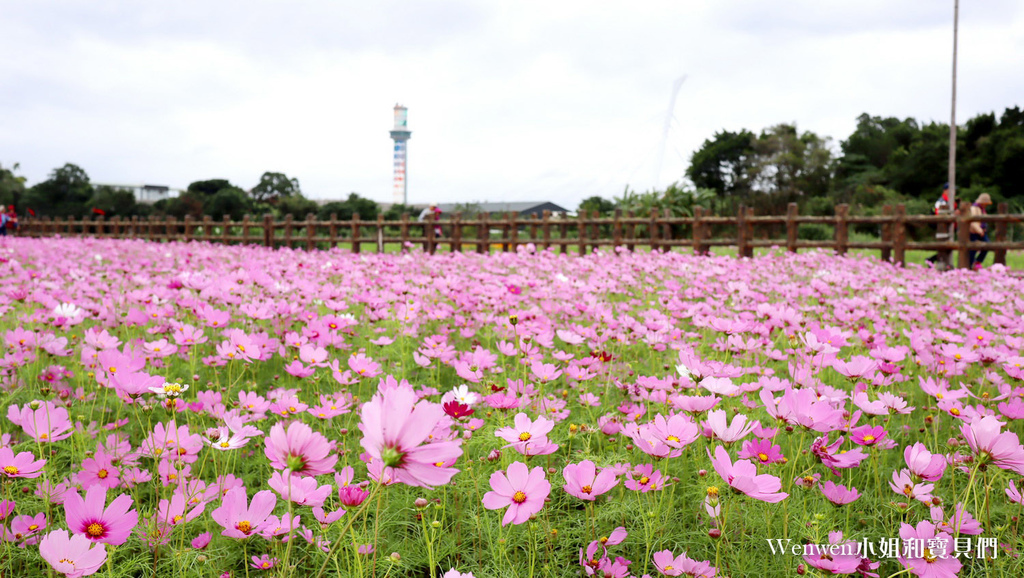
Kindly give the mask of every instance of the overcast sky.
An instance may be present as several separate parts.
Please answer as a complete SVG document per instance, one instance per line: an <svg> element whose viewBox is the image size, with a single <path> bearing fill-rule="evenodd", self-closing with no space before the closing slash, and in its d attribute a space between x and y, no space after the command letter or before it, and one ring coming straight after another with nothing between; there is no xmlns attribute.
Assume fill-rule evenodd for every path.
<svg viewBox="0 0 1024 578"><path fill-rule="evenodd" d="M820 0L765 2L761 0L625 2L407 0L402 2L296 1L61 2L0 0L0 165L18 164L31 185L68 161L83 167L95 183L157 183L182 189L195 180L226 178L248 190L266 170L297 177L308 198L342 198L352 191L381 202L392 201L392 109L397 101L409 107L409 202L551 200L572 209L585 197L662 187L682 177L692 152L719 129L756 131L785 121L839 141L850 134L860 113L949 122L953 17L953 0ZM960 7L958 120L1024 103L1024 4L1016 0L963 0ZM682 77L668 132L664 129L675 82Z"/></svg>

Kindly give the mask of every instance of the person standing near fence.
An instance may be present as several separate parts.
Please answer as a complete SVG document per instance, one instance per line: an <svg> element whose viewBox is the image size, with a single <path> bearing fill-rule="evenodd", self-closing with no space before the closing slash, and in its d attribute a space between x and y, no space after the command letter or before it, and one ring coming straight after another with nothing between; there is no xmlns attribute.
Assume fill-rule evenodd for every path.
<svg viewBox="0 0 1024 578"><path fill-rule="evenodd" d="M969 226L970 230L970 241L975 242L979 241L988 243L989 239L987 233L987 223L978 221L971 221ZM986 207L992 204L991 198L988 193L982 193L972 205L970 211L970 216L980 216L986 214ZM969 261L971 269L980 269L988 253L987 249L984 249L979 252L974 250L969 250Z"/></svg>
<svg viewBox="0 0 1024 578"><path fill-rule="evenodd" d="M16 229L18 225L16 211L15 213L14 205L10 205L8 209L0 214L0 236L6 236L8 228ZM2 209L2 205L0 205L0 209Z"/></svg>

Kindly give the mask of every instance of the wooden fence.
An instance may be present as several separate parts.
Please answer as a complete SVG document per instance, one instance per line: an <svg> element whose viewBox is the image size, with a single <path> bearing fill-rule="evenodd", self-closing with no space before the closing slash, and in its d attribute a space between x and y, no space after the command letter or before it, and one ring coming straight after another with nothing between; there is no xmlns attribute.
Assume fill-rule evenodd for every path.
<svg viewBox="0 0 1024 578"><path fill-rule="evenodd" d="M277 222L270 214L254 221L249 215L240 221L184 218L134 218L51 219L47 217L23 221L16 234L23 236L94 236L98 238L134 238L155 241L201 241L312 249L347 245L357 254L367 245L381 253L389 243L404 248L420 245L429 253L446 246L452 251L474 250L483 254L497 248L508 252L530 243L541 249L556 247L563 254L574 248L583 255L597 247L648 247L654 251L690 246L696 254L705 254L713 246L736 246L738 257L752 257L755 248L778 246L794 253L802 248L830 248L843 255L850 249L878 249L882 259L904 264L907 250L958 251L956 266L968 267L968 250L992 250L995 262L1005 264L1007 250L1024 250L1024 242L1007 242L1008 223L1024 222L1024 215L1007 215L1007 204L1000 204L996 213L972 218L964 202L958 215L907 215L904 205L885 206L880 216L850 216L848 205L837 205L834 216L801 216L793 202L784 216L755 216L750 208L741 206L735 216L710 216L697 206L692 217L663 216L655 208L647 218L617 211L613 217L602 218L584 213L575 218L554 218L546 211L542 218L523 219L511 212L503 219L490 219L486 213L466 220L458 212L450 219L435 221L412 221L406 213L399 221L363 220L357 215L349 220L316 220L311 213L305 220L296 220L290 215ZM956 223L955 239L920 242L908 241L908 227L925 226L932 230L946 227ZM835 229L832 241L799 240L798 227L805 224L829 225ZM970 242L968 225L972 221L990 222L991 243ZM878 241L851 241L848 234L853 225L878 226ZM785 230L785 238L769 238L766 229Z"/></svg>

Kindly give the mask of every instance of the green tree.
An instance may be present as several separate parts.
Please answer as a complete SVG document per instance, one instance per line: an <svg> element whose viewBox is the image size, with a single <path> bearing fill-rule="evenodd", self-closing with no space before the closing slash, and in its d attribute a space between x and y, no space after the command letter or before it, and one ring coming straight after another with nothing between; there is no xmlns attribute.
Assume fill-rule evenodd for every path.
<svg viewBox="0 0 1024 578"><path fill-rule="evenodd" d="M220 190L206 199L203 205L203 214L209 216L215 220L221 220L226 214L233 220L241 220L252 208L252 202L248 195L241 189L236 187L228 187Z"/></svg>
<svg viewBox="0 0 1024 578"><path fill-rule="evenodd" d="M5 168L0 164L0 205L6 207L13 204L19 212L24 211L24 209L21 205L21 200L26 188L25 186L26 178L22 176L16 176L13 172L18 170L20 165L16 163L9 169Z"/></svg>
<svg viewBox="0 0 1024 578"><path fill-rule="evenodd" d="M602 216L610 215L616 208L616 203L600 196L593 196L582 200L576 212L585 211L589 214L592 214L596 211Z"/></svg>
<svg viewBox="0 0 1024 578"><path fill-rule="evenodd" d="M193 182L188 185L187 192L192 193L204 199L212 196L224 189L235 188L227 179L211 179L207 180Z"/></svg>
<svg viewBox="0 0 1024 578"><path fill-rule="evenodd" d="M23 201L26 208L32 208L38 216L48 215L54 217L71 217L80 218L90 212L87 203L94 193L87 174L82 168L68 162L63 167L53 170L50 174L50 178L37 184L29 189L23 196Z"/></svg>
<svg viewBox="0 0 1024 578"><path fill-rule="evenodd" d="M693 153L686 175L697 188L714 190L722 200L728 197L746 198L750 194L749 173L754 156L754 134L744 129L738 132L722 131L717 132L712 139L705 140L700 149Z"/></svg>
<svg viewBox="0 0 1024 578"><path fill-rule="evenodd" d="M106 185L102 185L95 188L94 192L87 204L91 210L93 208L102 210L108 218L114 216L130 216L138 213L138 208L134 193L130 190L117 188Z"/></svg>
<svg viewBox="0 0 1024 578"><path fill-rule="evenodd" d="M354 214L358 214L361 219L366 220L375 219L378 212L378 207L377 203L369 199L364 198L353 192L349 196L345 201L337 201L329 202L321 206L319 212L319 218L326 219L333 213L337 215L340 220L349 220Z"/></svg>
<svg viewBox="0 0 1024 578"><path fill-rule="evenodd" d="M413 220L418 214L418 210L411 206L400 203L396 203L391 205L384 213L384 219L390 221L396 221L400 220L403 214L409 214Z"/></svg>
<svg viewBox="0 0 1024 578"><path fill-rule="evenodd" d="M280 196L275 199L274 208L275 212L280 216L291 214L296 219L304 219L308 214L312 213L317 214L319 211L319 205L314 201L306 198L300 193L294 193L289 196Z"/></svg>
<svg viewBox="0 0 1024 578"><path fill-rule="evenodd" d="M265 202L272 203L277 199L291 197L294 195L301 195L301 189L297 178L289 178L284 173L266 172L261 177L259 182L249 193L250 197L257 203Z"/></svg>

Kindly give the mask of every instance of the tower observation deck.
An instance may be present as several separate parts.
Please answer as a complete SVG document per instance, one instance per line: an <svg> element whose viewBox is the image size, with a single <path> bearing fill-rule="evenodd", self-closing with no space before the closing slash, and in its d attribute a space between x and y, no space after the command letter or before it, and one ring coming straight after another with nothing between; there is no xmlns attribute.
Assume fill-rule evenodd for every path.
<svg viewBox="0 0 1024 578"><path fill-rule="evenodd" d="M411 135L407 123L407 107L397 104L394 108L394 128L390 132L390 137L394 142L393 175L393 203L408 204L407 189L407 142Z"/></svg>

